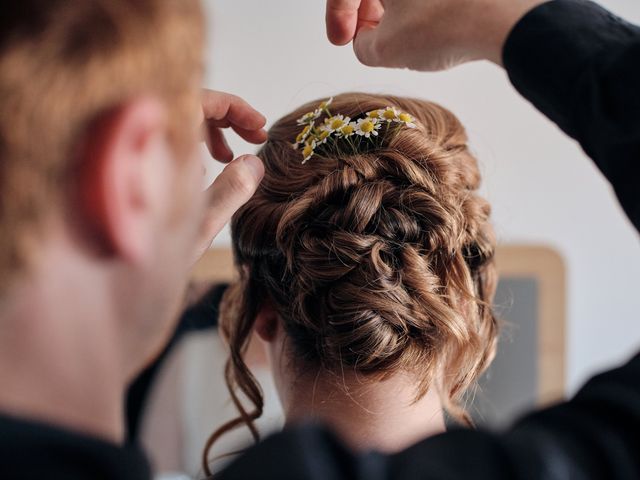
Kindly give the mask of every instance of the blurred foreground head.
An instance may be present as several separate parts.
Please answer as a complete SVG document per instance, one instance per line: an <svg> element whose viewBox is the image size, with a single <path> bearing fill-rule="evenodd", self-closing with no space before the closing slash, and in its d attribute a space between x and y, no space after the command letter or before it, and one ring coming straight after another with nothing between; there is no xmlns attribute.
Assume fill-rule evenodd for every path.
<svg viewBox="0 0 640 480"><path fill-rule="evenodd" d="M121 317L122 329L137 329L130 342L144 339L145 345L135 355L145 357L159 347L159 335L164 335L180 295L202 209L198 187L201 183L201 166L195 153L198 140L204 28L199 0L23 0L4 4L0 22L0 294L6 295L17 282L31 282L53 264L60 278L83 271L87 289L103 288L116 306L113 313ZM76 292L81 299L87 292Z"/></svg>

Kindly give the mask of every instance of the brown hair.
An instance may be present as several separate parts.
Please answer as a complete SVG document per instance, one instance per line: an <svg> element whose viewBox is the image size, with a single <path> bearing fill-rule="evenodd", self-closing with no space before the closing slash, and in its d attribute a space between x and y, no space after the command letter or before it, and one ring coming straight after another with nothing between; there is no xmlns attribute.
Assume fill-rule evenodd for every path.
<svg viewBox="0 0 640 480"><path fill-rule="evenodd" d="M32 261L38 229L54 208L72 200L67 197L78 170L77 159L83 137L91 126L102 115L137 95L145 94L158 95L171 111L171 141L177 147L182 145L186 122L192 123L198 108L204 34L203 17L199 0L20 0L3 5L0 23L0 205L0 292L11 280L12 275L23 269Z"/></svg>
<svg viewBox="0 0 640 480"><path fill-rule="evenodd" d="M453 114L439 105L421 100L349 92L335 97L330 111L354 118L391 105L416 117L417 129L404 128L395 133L381 134L382 140L354 151L345 140L311 158L304 166L301 155L291 145L300 129L295 120L319 103L308 103L280 120L270 129L268 142L259 153L266 166L266 176L256 194L232 219L233 248L241 279L226 292L221 313L221 330L231 349L225 372L226 381L240 416L213 433L204 452L204 468L209 473L207 458L212 444L225 432L244 423L258 440L258 432L252 422L262 414L263 400L260 388L243 359L258 310L264 302L271 301L281 319L297 360L338 374L348 368L365 375L383 375L402 370L418 374L417 399L435 382L448 412L460 421L471 423L460 403L462 394L488 365L494 354L498 327L490 304L497 284L493 259L495 243L489 220L490 205L475 193L481 180L476 160L468 150L465 130ZM255 407L248 411L239 397L238 389Z"/></svg>

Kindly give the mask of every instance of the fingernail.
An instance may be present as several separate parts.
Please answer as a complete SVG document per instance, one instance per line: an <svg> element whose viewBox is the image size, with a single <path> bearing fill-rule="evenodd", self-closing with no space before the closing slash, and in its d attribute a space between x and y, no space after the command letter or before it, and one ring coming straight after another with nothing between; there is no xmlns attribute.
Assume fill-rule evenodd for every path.
<svg viewBox="0 0 640 480"><path fill-rule="evenodd" d="M264 175L264 167L262 161L257 157L252 155L248 155L243 158L243 162L248 168L254 176L256 180L260 181Z"/></svg>

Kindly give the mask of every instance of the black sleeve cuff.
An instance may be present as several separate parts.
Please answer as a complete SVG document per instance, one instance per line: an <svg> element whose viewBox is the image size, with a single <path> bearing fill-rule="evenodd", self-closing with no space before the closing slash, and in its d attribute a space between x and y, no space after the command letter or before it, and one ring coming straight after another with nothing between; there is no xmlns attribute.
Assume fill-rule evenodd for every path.
<svg viewBox="0 0 640 480"><path fill-rule="evenodd" d="M583 73L589 70L589 64L596 58L619 45L625 45L631 36L638 36L637 28L592 2L584 0L553 0L531 10L517 23L508 37L503 50L503 62L511 81L518 91L567 133L576 139L574 112L576 103L580 101L575 95Z"/></svg>

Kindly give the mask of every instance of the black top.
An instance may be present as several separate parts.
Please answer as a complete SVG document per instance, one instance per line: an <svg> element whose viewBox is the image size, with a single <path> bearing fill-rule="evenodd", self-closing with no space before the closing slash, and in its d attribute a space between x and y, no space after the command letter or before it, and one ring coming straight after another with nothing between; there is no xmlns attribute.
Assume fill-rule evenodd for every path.
<svg viewBox="0 0 640 480"><path fill-rule="evenodd" d="M353 455L328 432L319 427L303 426L277 434L251 450L219 475L222 480L352 479L360 480L467 479L636 479L640 479L640 354L626 365L598 376L588 382L571 401L526 417L504 434L492 434L474 431L453 431L428 439L397 455ZM557 0L535 8L518 23L508 38L504 52L505 66L515 87L538 108L580 143L611 183L624 209L636 228L640 228L640 192L636 187L640 174L640 29L625 22L592 3L575 0ZM42 425L0 417L0 478L39 479L114 479L149 480L149 472L143 456L135 448L112 446L101 441Z"/></svg>
<svg viewBox="0 0 640 480"><path fill-rule="evenodd" d="M45 424L12 418L7 416L0 416L0 479L5 480L113 480L146 480L151 478L149 466L144 455L137 447L131 446L122 447L94 438L74 433Z"/></svg>

